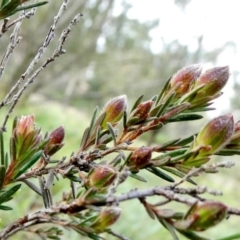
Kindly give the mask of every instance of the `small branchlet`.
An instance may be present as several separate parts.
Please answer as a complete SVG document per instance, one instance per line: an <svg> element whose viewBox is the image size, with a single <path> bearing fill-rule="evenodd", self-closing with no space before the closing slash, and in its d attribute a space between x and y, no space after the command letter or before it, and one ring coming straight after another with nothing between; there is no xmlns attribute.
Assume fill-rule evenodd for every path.
<svg viewBox="0 0 240 240"><path fill-rule="evenodd" d="M77 14L62 32L59 38L56 48L48 59L42 59L49 45L53 40L60 20L67 8L69 0L63 0L44 41L26 70L0 103L0 108L10 105L1 128L0 137L0 211L12 210L8 203L18 197L23 182L32 191L42 198L44 209L25 215L0 231L0 239L7 239L16 233L25 230L44 238L60 239L63 232L59 227L70 229L81 235L94 239L100 239L102 233L110 234L120 239L128 239L112 230L111 226L116 223L124 210L121 205L122 202L137 199L146 211L150 218L157 220L176 240L180 234L190 239L205 239L197 234L217 225L225 219L227 215L240 215L240 209L230 207L225 204L208 199L208 195L221 196L221 191L198 185L198 175L217 173L220 168L230 168L235 164L231 161L212 163L212 156L217 155L231 156L236 154L240 156L240 123L236 122L231 114L220 116L210 121L193 136L178 136L170 141L152 146L138 146L137 141L145 133L162 129L173 122L181 122L198 120L204 117L200 112L212 110L208 106L222 94L222 90L228 81L229 73L229 67L215 67L203 72L201 65L191 65L180 70L169 79L159 94L149 99L144 99L143 95L138 98L129 111L127 96L123 94L108 101L100 114L96 108L88 126L84 131L79 148L73 150L71 156L58 159L53 159L54 154L62 150L67 143L64 126L57 127L44 135L40 128L36 127L34 115L28 115L14 119L10 140L5 135L6 127L12 113L25 91L43 70L66 52L63 47L73 27L80 21L81 14ZM9 29L14 26L9 45L0 65L0 77L4 74L4 70L17 45L21 39L19 35L22 20L35 14L33 8L43 5L45 1L29 4L27 0L2 0L0 8L0 19L4 19L0 32L0 37ZM119 195L119 187L133 178L137 181L148 182L149 173L155 180L155 186L140 190L136 188ZM61 200L56 202L52 189L56 180L61 181L67 181L70 191L64 192ZM184 212L165 206L172 202L187 206L189 210ZM27 8L32 10L21 15L10 23L7 17ZM50 223L52 227L48 228L36 228L35 224ZM151 196L158 200L154 203L147 202ZM184 182L194 185L186 188ZM42 65L35 68L41 59ZM9 149L4 145L9 141ZM38 178L38 183L33 179ZM147 169L148 175L144 174Z"/></svg>

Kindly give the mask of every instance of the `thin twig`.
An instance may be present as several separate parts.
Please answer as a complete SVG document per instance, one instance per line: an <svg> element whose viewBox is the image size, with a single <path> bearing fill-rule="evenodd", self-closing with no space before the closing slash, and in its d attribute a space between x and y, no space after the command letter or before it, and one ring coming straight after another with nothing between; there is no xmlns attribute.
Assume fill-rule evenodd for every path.
<svg viewBox="0 0 240 240"><path fill-rule="evenodd" d="M4 33L5 33L13 26L17 23L22 21L22 20L26 18L28 19L33 16L35 15L36 9L37 8L34 8L32 9L26 13L23 14L19 17L13 21L8 25L6 24L9 22L9 18L4 19L3 21L4 21L1 27L0 34L0 38L2 37Z"/></svg>
<svg viewBox="0 0 240 240"><path fill-rule="evenodd" d="M17 82L11 89L0 104L0 109L3 105L4 106L11 103L10 99L13 95L15 91L19 88L21 84L26 78L33 70L34 67L39 61L45 52L49 45L51 43L55 36L55 30L58 24L60 18L63 14L67 7L69 0L63 0L63 2L57 14L54 18L54 20L52 26L51 26L47 35L42 45L39 49L36 55L31 62L26 70Z"/></svg>
<svg viewBox="0 0 240 240"><path fill-rule="evenodd" d="M189 205L195 204L197 200L192 198L188 198L180 196L172 191L167 188L169 187L155 187L150 189L140 190L134 190L123 194L119 196L111 196L107 198L102 200L98 199L99 200L94 200L90 203L88 202L84 202L84 199L80 198L73 201L72 203L68 204L53 206L51 208L45 209L39 211L25 216L15 221L15 222L8 226L0 232L0 239L4 240L18 231L22 230L32 225L40 223L45 223L49 222L50 223L57 224L59 223L50 217L61 213L68 214L72 214L88 209L89 204L97 206L103 206L107 204L114 204L132 199L136 199L159 195L163 196L172 201L183 203ZM240 209L234 208L228 208L228 215L240 215Z"/></svg>
<svg viewBox="0 0 240 240"><path fill-rule="evenodd" d="M65 42L71 30L71 27L75 25L79 22L80 18L82 15L81 14L77 14L73 19L69 25L62 33L58 42L58 43L57 47L52 56L45 61L32 75L18 92L19 93L15 94L10 102L12 102L12 104L8 112L5 117L2 127L3 132L5 129L5 127L10 116L10 115L18 102L23 93L29 85L33 83L35 79L41 71L45 68L56 59L56 58L65 53L65 52L63 49L63 45Z"/></svg>
<svg viewBox="0 0 240 240"><path fill-rule="evenodd" d="M1 78L8 61L15 48L22 38L19 36L18 36L20 28L22 21L19 21L16 25L10 37L10 40L5 53L1 61L0 66L0 78Z"/></svg>
<svg viewBox="0 0 240 240"><path fill-rule="evenodd" d="M197 175L201 173L202 172L212 171L217 169L218 168L230 168L234 166L235 165L234 162L230 161L224 161L214 164L208 165L204 165L198 168L194 168L179 181L171 185L172 188L176 188L174 187L178 186L192 177Z"/></svg>

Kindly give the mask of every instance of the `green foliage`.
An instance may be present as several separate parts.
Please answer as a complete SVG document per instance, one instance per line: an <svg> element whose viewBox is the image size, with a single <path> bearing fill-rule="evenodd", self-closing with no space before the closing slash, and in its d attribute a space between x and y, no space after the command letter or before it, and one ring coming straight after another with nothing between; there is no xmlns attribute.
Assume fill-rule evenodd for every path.
<svg viewBox="0 0 240 240"><path fill-rule="evenodd" d="M190 136L183 139L175 139L158 146L138 147L134 146L135 140L145 133L157 129L161 129L173 119L178 122L186 120L185 114L201 110L206 111L210 102L213 98L209 98L207 94L199 95L205 85L200 88L194 83L199 78L192 78L187 91L177 91L180 85L172 78L158 95L144 102L142 97L138 98L128 115L126 95L114 98L108 102L99 117L96 109L90 122L83 135L79 150L68 158L60 160L51 160L52 155L62 148L65 135L64 127L59 127L43 137L41 132L35 125L35 120L33 116L24 116L20 118L15 118L10 139L10 162L5 163L5 155L9 152L4 149L3 136L1 140L2 172L0 204L12 200L15 192L20 188L21 184L10 187L12 183L22 181L31 189L42 197L46 210L51 212L48 222L56 225L64 226L92 239L98 239L103 232L110 233L109 227L117 221L120 216L121 208L113 206L117 202L134 198L138 198L151 218L157 218L162 225L167 229L174 239L179 239L177 232L190 239L207 239L196 234L220 223L229 214L227 206L219 202L208 200L204 201L198 200L198 194L204 193L195 188L181 190L181 194L196 196L195 200L183 200L177 196L180 190L177 186L186 181L197 186L197 181L191 179L198 174L216 172L218 167L228 167L230 163L214 164L206 165L210 160L212 155L225 150L225 154L230 155L235 154L239 144L238 137L239 129L235 123L231 114L218 117L212 120L207 124L194 136ZM131 176L137 180L144 182L148 181L139 174L145 169L158 178L170 182L169 187L159 186L145 192L127 193L124 198L110 195L117 192L119 186ZM192 204L191 208L184 214L173 209L168 210L146 201L145 196L163 195L169 201ZM72 191L64 195L61 204L54 206L54 197L51 190L55 180L62 177L70 181ZM221 79L228 77L228 68L214 68L208 71L215 73L214 81L225 82ZM49 233L43 232L49 238L57 239L61 231L53 228ZM73 215L72 221L61 218L56 221L56 216L60 213ZM184 84L186 68L178 72L182 84ZM31 181L31 177L38 177L39 187ZM8 206L1 205L1 210L12 210ZM120 125L120 120L124 121L122 130L116 128ZM35 230L35 234L43 235L42 230ZM224 83L215 94L219 96ZM195 68L188 67L187 71L195 71ZM6 228L6 232L10 233L11 229ZM171 175L180 177L180 181ZM186 118L191 121L197 118ZM115 157L112 153L120 153ZM106 209L105 204L111 204ZM224 74L217 73L224 70ZM137 122L130 120L137 118ZM153 157L154 152L159 155ZM189 103L182 100L188 99ZM205 101L195 100L199 98ZM204 84L209 84L210 80ZM76 184L80 184L78 188Z"/></svg>
<svg viewBox="0 0 240 240"><path fill-rule="evenodd" d="M47 57L37 69L32 68L37 64L52 41L61 16L67 8L68 1L64 0L49 30L48 34L38 52L30 64L28 69L1 102L0 108L10 105L0 130L0 211L16 211L11 206L12 200L21 197L21 186L28 187L28 191L41 198L42 202L32 213L26 212L19 218L13 220L12 224L4 224L0 232L0 239L4 240L21 231L28 231L42 239L61 239L64 229L72 230L78 235L92 239L104 239L108 234L123 240L127 238L112 229L119 221L124 212L137 218L137 213L124 208L122 202L135 199L150 218L159 222L174 240L178 240L182 236L191 239L209 239L199 234L218 225L231 215L240 215L239 210L210 197L206 194L219 195L219 191L200 186L198 180L201 175L217 173L219 168L229 168L234 165L231 161L212 163L213 155L240 155L240 131L239 122L235 122L232 114L223 115L211 120L193 135L181 136L160 144L139 146L139 138L149 132L165 130L165 125L201 119L206 111L210 111L213 100L220 96L229 76L229 67L215 67L203 72L200 65L191 65L180 70L169 79L160 91L155 91L153 95L149 94L138 96L132 107L126 95L116 96L106 103L101 112L96 108L82 135L77 139L81 140L79 146L70 146L71 153L64 157L61 153L65 143L70 143L64 136L68 133L63 126L56 127L54 119L50 119L52 131L44 134L32 114L13 119L12 130L7 137L5 132L8 128L9 116L28 87L40 72L65 53L64 44L73 26L78 23L81 15L77 13L60 35L57 46L50 57ZM117 17L118 21L112 32L125 35L118 41L113 41L113 36L105 36L107 51L97 53L97 58L109 53L117 47L118 53L124 50L128 51L134 46L136 56L152 56L145 43L149 38L145 31L155 27L156 22L141 26L137 21L129 21L129 27L140 28L139 32L142 39L138 41L127 35L123 20L127 18L125 13ZM0 17L5 18L5 29L2 34L8 29L6 17L19 11L45 4L46 2L20 5L26 1L2 1ZM122 185L129 183L132 179L143 184L153 179L154 183L144 189L127 189L123 194L119 194ZM65 182L71 186L66 189L60 188L61 197L54 194L53 187L58 181ZM89 9L89 15L95 17L101 5L101 1L97 1ZM92 81L92 87L106 87L101 81ZM103 15L109 12L114 1L109 1ZM12 49L17 45L18 31L14 30L15 40ZM70 129L76 134L78 125L73 124ZM98 28L92 45L96 44L99 33ZM235 234L224 239L233 239L240 235ZM44 121L48 119L46 114L42 114ZM6 57L1 64L8 62ZM147 69L143 67L140 73ZM96 73L102 69L96 69ZM41 224L47 224L48 228Z"/></svg>

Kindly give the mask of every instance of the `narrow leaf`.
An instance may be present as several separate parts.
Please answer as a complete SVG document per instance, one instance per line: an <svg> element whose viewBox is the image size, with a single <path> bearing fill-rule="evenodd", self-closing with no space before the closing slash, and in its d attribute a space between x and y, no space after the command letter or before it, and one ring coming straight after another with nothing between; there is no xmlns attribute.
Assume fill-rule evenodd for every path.
<svg viewBox="0 0 240 240"><path fill-rule="evenodd" d="M216 155L229 156L236 155L240 155L240 149L221 149L221 150L213 154Z"/></svg>
<svg viewBox="0 0 240 240"><path fill-rule="evenodd" d="M95 139L95 146L98 146L100 137L101 129L101 128L99 125L96 130Z"/></svg>
<svg viewBox="0 0 240 240"><path fill-rule="evenodd" d="M148 171L165 180L169 182L175 182L175 180L171 177L165 173L158 169L152 166L146 169L148 170Z"/></svg>
<svg viewBox="0 0 240 240"><path fill-rule="evenodd" d="M30 188L35 192L41 196L42 195L41 192L40 188L35 185L34 183L29 180L26 179L21 181L23 182Z"/></svg>
<svg viewBox="0 0 240 240"><path fill-rule="evenodd" d="M115 131L112 125L110 124L112 123L107 122L107 126L110 133L112 137L114 144L115 147L116 145L117 144Z"/></svg>
<svg viewBox="0 0 240 240"><path fill-rule="evenodd" d="M83 134L82 139L80 145L80 151L84 149L89 137L90 131L89 127L87 128L86 128Z"/></svg>
<svg viewBox="0 0 240 240"><path fill-rule="evenodd" d="M1 165L0 168L0 191L2 188L3 184L5 180L6 172L6 167L3 165Z"/></svg>
<svg viewBox="0 0 240 240"><path fill-rule="evenodd" d="M158 117L160 117L165 111L165 110L170 104L172 100L175 96L175 92L173 92L161 107L156 115Z"/></svg>
<svg viewBox="0 0 240 240"><path fill-rule="evenodd" d="M89 127L89 133L90 135L92 131L95 123L96 121L97 113L98 111L98 107L96 107L93 114Z"/></svg>
<svg viewBox="0 0 240 240"><path fill-rule="evenodd" d="M45 189L50 189L52 186L54 182L54 175L53 171L50 171L46 182L45 185Z"/></svg>
<svg viewBox="0 0 240 240"><path fill-rule="evenodd" d="M165 84L160 93L158 96L157 100L156 101L156 106L160 101L161 103L162 97L163 99L164 94L168 88L169 86L170 80L171 82L171 77L170 77Z"/></svg>
<svg viewBox="0 0 240 240"><path fill-rule="evenodd" d="M203 116L198 114L178 114L178 115L173 117L169 119L167 119L167 122L174 122L185 121L189 121L198 120L203 118Z"/></svg>
<svg viewBox="0 0 240 240"><path fill-rule="evenodd" d="M161 104L157 106L150 111L149 115L150 117L155 116L156 116L159 111L160 108L162 108L163 104Z"/></svg>
<svg viewBox="0 0 240 240"><path fill-rule="evenodd" d="M10 157L11 161L15 161L16 159L16 143L14 138L12 137L11 136L10 143Z"/></svg>
<svg viewBox="0 0 240 240"><path fill-rule="evenodd" d="M135 179L143 182L147 182L144 178L139 175L135 174L131 173L133 174L128 175L131 177Z"/></svg>
<svg viewBox="0 0 240 240"><path fill-rule="evenodd" d="M195 135L191 135L191 136L180 140L178 143L179 146L183 146L192 142L197 134L193 134Z"/></svg>
<svg viewBox="0 0 240 240"><path fill-rule="evenodd" d="M71 181L70 180L70 184L72 191L73 198L76 199L77 195L77 188L75 182Z"/></svg>
<svg viewBox="0 0 240 240"><path fill-rule="evenodd" d="M144 96L145 95L141 95L136 101L133 105L132 109L131 109L130 113L133 112L136 108L141 102Z"/></svg>
<svg viewBox="0 0 240 240"><path fill-rule="evenodd" d="M42 2L32 3L34 4L30 4L23 6L19 7L18 6L16 10L18 11L25 10L32 8L34 8L44 5L48 3L48 1L40 1Z"/></svg>
<svg viewBox="0 0 240 240"><path fill-rule="evenodd" d="M123 115L123 128L126 129L127 127L127 112L128 111L124 110Z"/></svg>
<svg viewBox="0 0 240 240"><path fill-rule="evenodd" d="M179 137L178 139L176 139L172 140L160 145L159 146L154 148L154 150L158 152L159 151L163 149L164 149L169 146L176 145L176 143L178 143L180 139Z"/></svg>
<svg viewBox="0 0 240 240"><path fill-rule="evenodd" d="M4 143L3 135L3 133L1 130L0 132L0 151L1 161L1 165L5 165L5 158L4 160L5 156Z"/></svg>
<svg viewBox="0 0 240 240"><path fill-rule="evenodd" d="M51 206L51 205L47 191L47 189L45 189L45 180L41 175L39 178L38 176L39 184L40 188L42 197L44 204L45 208L47 208Z"/></svg>
<svg viewBox="0 0 240 240"><path fill-rule="evenodd" d="M191 240L211 240L208 238L202 237L191 231L185 231L179 230L177 231L186 237Z"/></svg>
<svg viewBox="0 0 240 240"><path fill-rule="evenodd" d="M179 240L179 239L176 234L175 231L175 230L172 225L169 224L166 220L159 218L158 217L159 222L167 229L172 236L174 240Z"/></svg>
<svg viewBox="0 0 240 240"><path fill-rule="evenodd" d="M240 233L239 233L237 234L236 234L222 238L218 239L215 240L233 240L240 239Z"/></svg>
<svg viewBox="0 0 240 240"><path fill-rule="evenodd" d="M14 193L15 193L20 189L21 185L22 184L18 184L9 189L4 191L0 196L0 204L4 202L6 202L11 198Z"/></svg>
<svg viewBox="0 0 240 240"><path fill-rule="evenodd" d="M42 150L41 150L37 152L27 161L27 162L16 174L14 177L15 179L20 176L33 166L40 158L42 155Z"/></svg>
<svg viewBox="0 0 240 240"><path fill-rule="evenodd" d="M12 208L7 206L1 205L0 204L0 209L3 210L7 211L12 210L14 209Z"/></svg>

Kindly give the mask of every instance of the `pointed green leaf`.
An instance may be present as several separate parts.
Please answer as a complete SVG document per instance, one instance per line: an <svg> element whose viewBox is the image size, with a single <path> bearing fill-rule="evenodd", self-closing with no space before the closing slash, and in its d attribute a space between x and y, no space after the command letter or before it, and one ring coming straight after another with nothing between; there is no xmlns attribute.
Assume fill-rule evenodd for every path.
<svg viewBox="0 0 240 240"><path fill-rule="evenodd" d="M9 189L5 190L1 193L0 191L0 204L4 203L2 202L6 202L8 201L12 198L13 194L17 192L20 189L21 185L22 184L18 184L14 186Z"/></svg>
<svg viewBox="0 0 240 240"><path fill-rule="evenodd" d="M89 133L90 135L94 127L94 125L96 121L97 114L98 110L98 107L96 107L93 114L89 127Z"/></svg>
<svg viewBox="0 0 240 240"><path fill-rule="evenodd" d="M5 5L7 4L8 0L2 0L1 8Z"/></svg>
<svg viewBox="0 0 240 240"><path fill-rule="evenodd" d="M13 208L7 206L1 205L0 204L0 209L6 211L13 210Z"/></svg>
<svg viewBox="0 0 240 240"><path fill-rule="evenodd" d="M169 141L154 148L154 150L159 151L166 148L166 147L174 145L179 145L177 144L180 140L180 138L179 138L177 139L176 139Z"/></svg>
<svg viewBox="0 0 240 240"><path fill-rule="evenodd" d="M3 165L1 165L0 168L0 190L1 190L5 179L6 171L6 167Z"/></svg>
<svg viewBox="0 0 240 240"><path fill-rule="evenodd" d="M5 164L6 169L7 168L9 164L9 160L8 153L6 151L5 158L5 162L4 160Z"/></svg>
<svg viewBox="0 0 240 240"><path fill-rule="evenodd" d="M17 7L15 11L13 12L22 11L20 10L25 10L34 8L44 5L48 3L48 1L43 1L35 3L22 6Z"/></svg>
<svg viewBox="0 0 240 240"><path fill-rule="evenodd" d="M5 158L4 160L5 156L4 143L3 135L3 131L0 131L0 153L1 161L1 165L5 165Z"/></svg>
<svg viewBox="0 0 240 240"><path fill-rule="evenodd" d="M3 19L13 14L15 9L21 4L21 1L19 0L10 0L12 1L5 2L5 4L1 7L0 12L0 19Z"/></svg>
<svg viewBox="0 0 240 240"><path fill-rule="evenodd" d="M83 134L82 139L80 145L80 150L83 150L84 149L87 142L90 134L90 129L88 128L90 127L86 128Z"/></svg>
<svg viewBox="0 0 240 240"><path fill-rule="evenodd" d="M173 117L169 119L167 119L167 122L174 122L185 121L189 121L198 120L203 118L203 116L198 114L178 114L178 115Z"/></svg>
<svg viewBox="0 0 240 240"><path fill-rule="evenodd" d="M114 129L112 125L110 124L112 123L107 122L107 126L113 140L114 144L115 147L117 143L116 138L116 134Z"/></svg>
<svg viewBox="0 0 240 240"><path fill-rule="evenodd" d="M11 161L15 161L17 156L16 151L16 143L14 137L11 137L10 142L10 157Z"/></svg>
<svg viewBox="0 0 240 240"><path fill-rule="evenodd" d="M174 98L176 94L175 93L174 91L168 98L165 102L161 107L156 115L158 117L160 117L165 111L169 106Z"/></svg>
<svg viewBox="0 0 240 240"><path fill-rule="evenodd" d="M222 238L221 238L215 240L236 240L240 239L240 233L236 234Z"/></svg>
<svg viewBox="0 0 240 240"><path fill-rule="evenodd" d="M133 173L132 172L129 176L135 179L143 182L147 182L144 178L139 175Z"/></svg>
<svg viewBox="0 0 240 240"><path fill-rule="evenodd" d="M186 237L191 240L211 240L208 238L202 237L191 231L185 231L179 230L177 231Z"/></svg>
<svg viewBox="0 0 240 240"><path fill-rule="evenodd" d="M236 155L240 155L240 149L224 149L226 148L222 149L215 153L213 154L216 155L229 156Z"/></svg>
<svg viewBox="0 0 240 240"><path fill-rule="evenodd" d="M166 82L159 95L158 96L158 97L155 104L156 106L160 101L160 104L162 99L164 95L164 94L168 88L169 87L169 83L170 83L172 77L170 77Z"/></svg>
<svg viewBox="0 0 240 240"><path fill-rule="evenodd" d="M176 234L174 227L171 225L165 220L161 218L158 218L159 222L167 229L172 236L173 238L173 240L179 240L179 239Z"/></svg>
<svg viewBox="0 0 240 240"><path fill-rule="evenodd" d="M21 169L17 169L18 170L16 173L15 171L14 177L15 179L24 173L30 168L39 160L42 155L42 150L39 151L34 154L33 155L25 164ZM15 170L16 171L16 168Z"/></svg>
<svg viewBox="0 0 240 240"><path fill-rule="evenodd" d="M178 143L179 146L185 146L185 145L190 143L193 142L194 138L198 135L197 134L193 134L195 135L192 135L186 138L180 140Z"/></svg>
<svg viewBox="0 0 240 240"><path fill-rule="evenodd" d="M165 173L158 169L152 166L150 167L148 167L147 170L152 173L161 178L169 182L175 182L175 180L171 177Z"/></svg>
<svg viewBox="0 0 240 240"><path fill-rule="evenodd" d="M150 111L149 116L151 117L156 116L159 111L160 108L162 108L163 104L161 104L157 106Z"/></svg>
<svg viewBox="0 0 240 240"><path fill-rule="evenodd" d="M145 95L141 95L136 101L133 105L132 109L131 109L130 113L133 112L136 108L141 102L144 96Z"/></svg>

